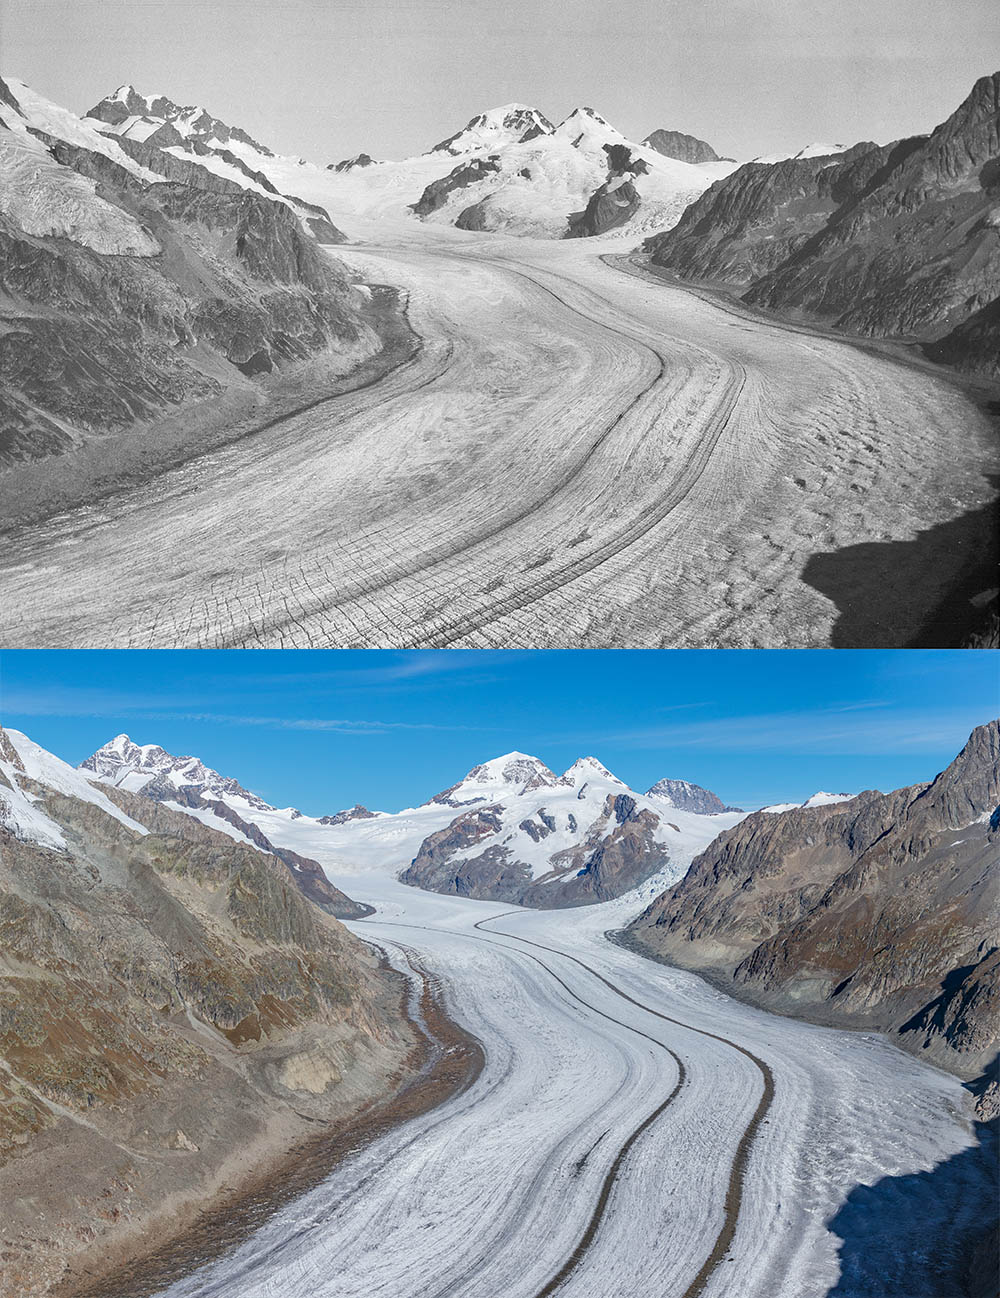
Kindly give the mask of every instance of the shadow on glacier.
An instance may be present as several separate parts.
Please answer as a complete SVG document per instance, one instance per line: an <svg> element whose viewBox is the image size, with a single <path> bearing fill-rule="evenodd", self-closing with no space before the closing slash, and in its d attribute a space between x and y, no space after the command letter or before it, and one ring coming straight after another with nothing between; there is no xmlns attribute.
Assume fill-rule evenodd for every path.
<svg viewBox="0 0 1000 1298"><path fill-rule="evenodd" d="M840 1278L825 1298L996 1298L998 1259L998 1118L974 1123L977 1143L926 1172L881 1178L872 1185L858 1185L826 1225L839 1240ZM980 1096L997 1075L997 1060L983 1077L965 1085Z"/></svg>
<svg viewBox="0 0 1000 1298"><path fill-rule="evenodd" d="M983 594L997 587L997 566L1000 561L1000 499L920 532L913 540L861 543L810 556L802 570L802 580L833 602L839 611L829 642L834 648L897 647L922 648L987 647L980 641L991 620L991 609L981 601ZM1000 477L987 478L993 487L1000 490Z"/></svg>

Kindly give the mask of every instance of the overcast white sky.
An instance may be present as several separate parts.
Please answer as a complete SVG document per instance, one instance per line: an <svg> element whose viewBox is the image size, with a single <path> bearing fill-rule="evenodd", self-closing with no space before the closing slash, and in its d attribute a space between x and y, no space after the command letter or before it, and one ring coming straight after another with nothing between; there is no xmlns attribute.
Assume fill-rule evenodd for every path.
<svg viewBox="0 0 1000 1298"><path fill-rule="evenodd" d="M206 107L276 149L326 163L364 149L376 156L398 157L425 150L483 109L515 100L531 103L556 121L580 103L595 107L632 139L659 127L688 131L738 159L812 142L849 143L868 138L881 142L928 130L957 108L976 78L1000 66L1000 7L995 0L561 0L276 0L255 4L239 0L0 0L0 41L4 71L81 114L122 82Z"/></svg>

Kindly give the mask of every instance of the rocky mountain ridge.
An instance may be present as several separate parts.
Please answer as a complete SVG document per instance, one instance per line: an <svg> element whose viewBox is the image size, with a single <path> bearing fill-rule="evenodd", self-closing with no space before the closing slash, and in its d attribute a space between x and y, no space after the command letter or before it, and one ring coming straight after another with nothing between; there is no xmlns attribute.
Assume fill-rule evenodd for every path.
<svg viewBox="0 0 1000 1298"><path fill-rule="evenodd" d="M720 157L710 145L694 136L673 130L658 129L643 139L642 143L667 157L693 164L735 160Z"/></svg>
<svg viewBox="0 0 1000 1298"><path fill-rule="evenodd" d="M742 808L724 805L716 794L688 781L664 778L657 782L647 790L645 796L678 809L708 815L730 812L742 813Z"/></svg>
<svg viewBox="0 0 1000 1298"><path fill-rule="evenodd" d="M675 226L645 243L653 264L678 275L731 285L748 304L780 312L806 314L858 335L902 337L919 341L930 356L974 372L1000 377L1000 334L996 333L1000 270L1000 72L979 79L963 104L931 133L883 146L863 143L829 156L800 156L773 164L749 163L717 182L689 207Z"/></svg>
<svg viewBox="0 0 1000 1298"><path fill-rule="evenodd" d="M0 377L8 397L0 443L0 465L68 450L101 434L119 430L245 387L256 378L327 350L360 359L378 352L380 323L370 294L357 291L343 267L321 252L314 236L340 238L323 209L287 201L230 167L233 178L208 170L194 155L178 157L148 142L107 136L20 85L5 88L0 118L0 244L4 295Z"/></svg>
<svg viewBox="0 0 1000 1298"><path fill-rule="evenodd" d="M139 794L95 785L18 733L0 731L0 1197L5 1205L4 1283L20 1294L42 1294L57 1282L98 1269L115 1250L140 1247L148 1235L162 1239L191 1222L208 1194L244 1179L331 1120L345 1120L392 1093L410 1068L417 1041L404 1012L404 981L382 968L364 945L300 894L281 861Z"/></svg>
<svg viewBox="0 0 1000 1298"><path fill-rule="evenodd" d="M221 832L232 833L281 861L288 869L291 879L308 898L340 919L356 918L371 912L370 908L357 904L329 882L320 864L285 847L276 846L250 818L253 812L277 810L233 779L224 777L194 757L176 757L157 745L135 745L127 735L121 733L81 763L80 770L92 774L97 781L128 797L133 810L148 800L164 804L176 811L207 814ZM285 810L290 820L302 815L293 807ZM340 823L334 817L319 823Z"/></svg>
<svg viewBox="0 0 1000 1298"><path fill-rule="evenodd" d="M714 976L730 992L771 1008L839 1025L889 1030L900 1044L970 1078L988 1064L997 1047L1000 995L1000 721L978 727L955 760L929 784L786 810L754 813L724 833L693 862L683 880L657 898L626 932L639 950Z"/></svg>

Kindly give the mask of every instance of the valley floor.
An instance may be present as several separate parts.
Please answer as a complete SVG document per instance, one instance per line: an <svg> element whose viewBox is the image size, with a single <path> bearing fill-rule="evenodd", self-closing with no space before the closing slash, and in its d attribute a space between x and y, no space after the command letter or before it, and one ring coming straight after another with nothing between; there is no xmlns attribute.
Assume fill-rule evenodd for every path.
<svg viewBox="0 0 1000 1298"><path fill-rule="evenodd" d="M975 621L981 569L995 543L995 435L987 415L952 382L833 339L747 317L672 285L639 279L603 262L614 241L539 241L361 222L365 239L335 253L374 281L403 286L422 349L376 384L331 399L99 502L9 534L0 573L5 645L175 647L887 646L959 643Z"/></svg>
<svg viewBox="0 0 1000 1298"><path fill-rule="evenodd" d="M336 879L379 913L351 927L401 962L408 954L440 981L450 1012L485 1048L486 1066L470 1088L381 1137L339 1166L321 1185L282 1208L243 1244L163 1291L165 1298L432 1298L502 1294L515 1298L669 1295L673 1298L936 1298L959 1293L967 1233L980 1225L990 1179L978 1152L967 1095L958 1081L905 1055L876 1035L838 1032L764 1014L735 1002L692 975L645 960L606 939L644 904L634 899L571 911L529 912L420 892L370 875Z"/></svg>

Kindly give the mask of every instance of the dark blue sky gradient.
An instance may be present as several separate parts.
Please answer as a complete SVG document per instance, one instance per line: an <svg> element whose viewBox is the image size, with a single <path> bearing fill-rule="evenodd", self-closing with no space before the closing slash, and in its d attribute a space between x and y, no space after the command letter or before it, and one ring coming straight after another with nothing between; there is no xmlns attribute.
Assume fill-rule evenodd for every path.
<svg viewBox="0 0 1000 1298"><path fill-rule="evenodd" d="M294 805L311 814L329 813L357 801L388 811L419 803L489 757L514 749L533 753L559 772L581 755L594 754L632 787L643 790L662 776L685 778L713 789L726 801L747 807L804 798L820 788L835 792L896 787L930 778L956 754L973 726L1000 713L1000 655L994 652L900 651L672 651L511 652L263 651L6 651L0 654L0 718L73 764L120 731L180 754L193 754L278 805Z"/></svg>

